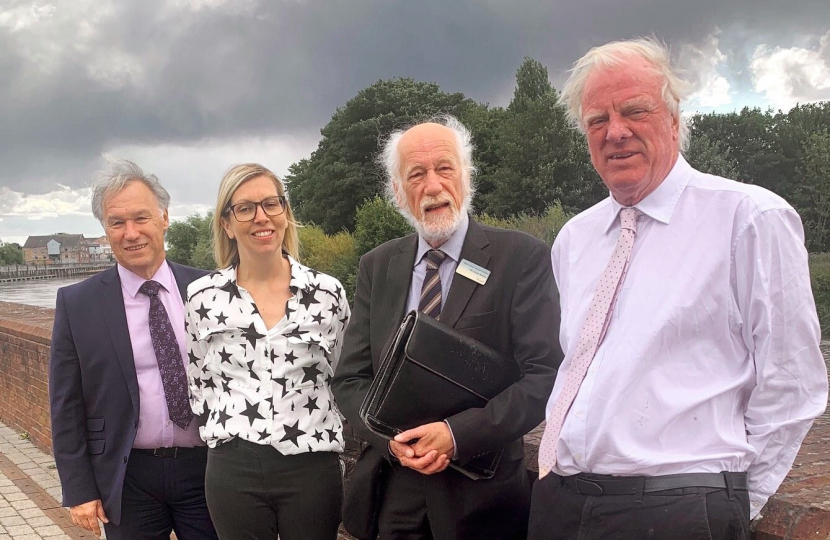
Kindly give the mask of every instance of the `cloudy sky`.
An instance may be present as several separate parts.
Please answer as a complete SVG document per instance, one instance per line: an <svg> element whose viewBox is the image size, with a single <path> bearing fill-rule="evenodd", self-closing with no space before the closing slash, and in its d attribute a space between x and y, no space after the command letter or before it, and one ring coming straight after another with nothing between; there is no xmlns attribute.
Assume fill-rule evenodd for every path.
<svg viewBox="0 0 830 540"><path fill-rule="evenodd" d="M731 111L747 105L787 110L796 103L830 99L830 3L826 0L407 0L0 0L0 240L23 242L27 235L74 231L97 237L103 231L89 214L88 181L102 164L102 152L130 159L158 175L174 197L170 217L178 219L211 206L223 171L234 163L256 160L284 175L290 165L315 150L321 126L356 92L380 79L407 77L438 83L445 91L459 91L479 101L503 107L512 95L515 72L525 55L546 64L554 85L560 87L569 65L591 47L611 40L652 34L668 42L695 89L686 111Z"/></svg>

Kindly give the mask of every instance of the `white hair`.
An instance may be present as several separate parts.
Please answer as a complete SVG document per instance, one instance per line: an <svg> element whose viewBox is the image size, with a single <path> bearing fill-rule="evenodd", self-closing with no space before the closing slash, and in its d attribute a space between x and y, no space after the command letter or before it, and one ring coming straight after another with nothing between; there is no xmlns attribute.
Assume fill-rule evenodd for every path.
<svg viewBox="0 0 830 540"><path fill-rule="evenodd" d="M472 200L475 194L474 177L476 169L473 163L473 150L472 135L468 128L452 115L446 114L441 114L392 132L383 144L377 160L385 171L387 179L385 192L387 197L412 226L419 230L419 225L408 205L406 197L396 197L396 190L402 194L404 190L399 150L399 145L402 138L409 129L425 123L435 123L448 128L454 133L456 140L456 149L460 160L462 188L462 205L459 212L466 214L472 210Z"/></svg>
<svg viewBox="0 0 830 540"><path fill-rule="evenodd" d="M682 116L680 104L690 91L690 85L678 76L671 67L670 51L666 45L654 38L638 38L633 40L617 41L593 48L575 63L559 97L559 102L565 106L568 118L572 124L584 133L585 129L582 116L582 101L585 83L594 68L623 66L633 57L641 58L650 64L662 79L662 97L671 114L678 122L678 138L680 151L686 151L689 143L689 127Z"/></svg>
<svg viewBox="0 0 830 540"><path fill-rule="evenodd" d="M98 173L92 187L92 199L91 204L93 215L106 229L105 216L105 204L108 199L125 188L133 182L143 183L153 194L157 202L159 211L162 215L168 208L170 201L170 196L166 189L161 185L157 177L152 174L147 174L137 165L131 161L114 158L104 153L103 158L107 161L107 167Z"/></svg>

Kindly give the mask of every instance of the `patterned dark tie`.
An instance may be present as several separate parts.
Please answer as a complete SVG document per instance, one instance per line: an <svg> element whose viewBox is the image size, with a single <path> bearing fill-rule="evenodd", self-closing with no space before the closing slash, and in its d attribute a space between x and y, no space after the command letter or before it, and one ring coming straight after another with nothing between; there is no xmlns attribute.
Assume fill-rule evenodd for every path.
<svg viewBox="0 0 830 540"><path fill-rule="evenodd" d="M419 310L436 319L440 319L442 293L439 267L447 255L442 251L434 249L427 252L426 257L427 269L422 288L419 304Z"/></svg>
<svg viewBox="0 0 830 540"><path fill-rule="evenodd" d="M187 381L180 348L166 310L158 296L159 290L161 286L158 282L150 280L143 284L138 291L148 296L150 300L149 317L149 327L151 339L159 367L170 419L180 428L187 429L193 417L189 404Z"/></svg>

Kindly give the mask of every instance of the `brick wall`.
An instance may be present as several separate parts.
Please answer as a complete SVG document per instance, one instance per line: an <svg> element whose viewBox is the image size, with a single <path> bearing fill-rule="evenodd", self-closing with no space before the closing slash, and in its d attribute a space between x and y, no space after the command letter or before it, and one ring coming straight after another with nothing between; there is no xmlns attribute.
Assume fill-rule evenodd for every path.
<svg viewBox="0 0 830 540"><path fill-rule="evenodd" d="M34 444L43 450L50 451L51 443L47 375L53 310L0 302L0 421L10 427L28 435Z"/></svg>

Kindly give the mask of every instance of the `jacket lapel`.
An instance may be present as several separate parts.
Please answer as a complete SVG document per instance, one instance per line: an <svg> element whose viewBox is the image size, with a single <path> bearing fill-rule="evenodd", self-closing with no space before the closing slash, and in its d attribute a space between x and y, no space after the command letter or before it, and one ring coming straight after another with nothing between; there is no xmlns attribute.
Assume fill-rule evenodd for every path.
<svg viewBox="0 0 830 540"><path fill-rule="evenodd" d="M440 316L441 322L449 326L453 327L466 307L474 291L480 285L465 277L456 274L452 280L452 284ZM465 259L486 269L491 256L483 250L490 242L481 226L471 218L460 256L459 264Z"/></svg>
<svg viewBox="0 0 830 540"><path fill-rule="evenodd" d="M382 319L380 336L388 336L383 348L384 352L388 342L403 319L413 271L414 260L417 248L417 235L412 235L401 241L398 253L390 257L387 269L386 279L379 297L385 301L388 306Z"/></svg>
<svg viewBox="0 0 830 540"><path fill-rule="evenodd" d="M168 264L173 274L182 299L185 304L187 303L187 289L190 282L184 274L184 268L168 260Z"/></svg>
<svg viewBox="0 0 830 540"><path fill-rule="evenodd" d="M116 265L114 267L104 272L102 276L102 291L100 297L101 305L107 329L128 387L133 407L137 419L139 412L139 391L135 366L122 292Z"/></svg>

